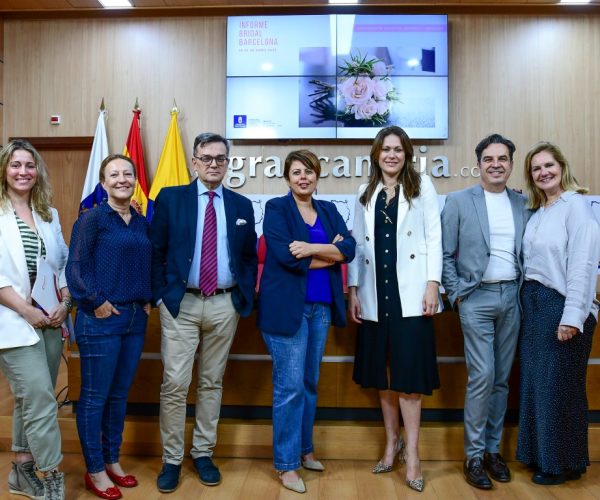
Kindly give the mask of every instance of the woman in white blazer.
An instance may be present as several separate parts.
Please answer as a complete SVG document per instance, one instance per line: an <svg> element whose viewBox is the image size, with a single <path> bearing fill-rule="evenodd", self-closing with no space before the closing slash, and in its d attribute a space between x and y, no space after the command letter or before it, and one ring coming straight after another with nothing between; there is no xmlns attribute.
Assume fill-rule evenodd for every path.
<svg viewBox="0 0 600 500"><path fill-rule="evenodd" d="M353 379L364 388L377 388L379 392L386 433L386 445L383 457L373 469L374 473L391 472L396 455L407 464L406 483L412 489L422 492L424 485L418 453L418 445L422 394L430 394L439 387L432 316L441 310L438 291L442 269L441 230L437 195L429 177L418 173L413 162L413 148L406 131L394 125L383 129L377 134L371 150L371 175L368 183L360 187L355 205L353 234L357 243L355 259L349 264L348 279L350 317L359 324ZM399 420L401 410L406 434L406 444L400 434Z"/></svg>
<svg viewBox="0 0 600 500"><path fill-rule="evenodd" d="M8 380L15 399L12 446L16 456L8 477L9 492L35 498L64 499L64 475L57 469L62 459L60 431L57 420L57 406L54 389L62 352L62 326L72 305L64 273L68 250L63 238L56 210L50 207L51 193L46 169L37 151L25 140L12 140L0 150L0 367ZM57 275L60 300L50 311L44 311L32 301L31 293L40 259L44 259ZM44 474L43 482L37 477L36 468Z"/></svg>

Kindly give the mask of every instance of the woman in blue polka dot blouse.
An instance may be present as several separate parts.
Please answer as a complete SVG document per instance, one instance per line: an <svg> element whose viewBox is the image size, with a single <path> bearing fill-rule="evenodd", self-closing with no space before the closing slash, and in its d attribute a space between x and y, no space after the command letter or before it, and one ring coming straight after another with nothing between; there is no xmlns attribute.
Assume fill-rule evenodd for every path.
<svg viewBox="0 0 600 500"><path fill-rule="evenodd" d="M145 217L137 213L130 205L136 182L135 168L131 159L122 155L110 155L101 163L100 180L108 196L100 205L82 214L74 225L66 271L68 283L78 307L75 329L81 362L81 392L77 410L77 427L87 468L84 478L86 487L99 497L111 500L122 497L118 487L133 487L137 485L136 477L124 472L119 462L119 457L128 393L136 371L143 347L151 296L150 277L151 244L148 237L148 223Z"/></svg>

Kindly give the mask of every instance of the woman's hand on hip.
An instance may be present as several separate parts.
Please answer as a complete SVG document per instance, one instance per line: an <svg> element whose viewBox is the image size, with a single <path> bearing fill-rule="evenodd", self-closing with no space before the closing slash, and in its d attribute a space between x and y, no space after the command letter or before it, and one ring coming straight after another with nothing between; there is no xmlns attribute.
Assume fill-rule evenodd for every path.
<svg viewBox="0 0 600 500"><path fill-rule="evenodd" d="M577 328L567 325L559 325L557 332L557 337L559 341L564 341L569 340L575 336L578 332Z"/></svg>
<svg viewBox="0 0 600 500"><path fill-rule="evenodd" d="M103 304L94 310L95 317L100 319L107 318L114 314L116 315L120 315L120 313L107 299Z"/></svg>
<svg viewBox="0 0 600 500"><path fill-rule="evenodd" d="M143 309L148 316L150 315L151 309L151 304L150 302L143 304Z"/></svg>
<svg viewBox="0 0 600 500"><path fill-rule="evenodd" d="M425 293L422 301L423 315L428 316L433 316L436 312L438 308L439 300L439 284L434 281L428 281L426 287Z"/></svg>
<svg viewBox="0 0 600 500"><path fill-rule="evenodd" d="M348 307L351 319L358 324L362 324L361 310L361 306L360 301L357 295L357 287L349 287Z"/></svg>

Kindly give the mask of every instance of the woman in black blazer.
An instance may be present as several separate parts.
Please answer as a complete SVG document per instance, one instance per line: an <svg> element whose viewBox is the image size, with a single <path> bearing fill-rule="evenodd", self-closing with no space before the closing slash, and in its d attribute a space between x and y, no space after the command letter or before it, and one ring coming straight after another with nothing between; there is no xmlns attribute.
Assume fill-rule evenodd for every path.
<svg viewBox="0 0 600 500"><path fill-rule="evenodd" d="M319 159L309 150L292 151L285 160L284 176L290 188L289 195L269 200L266 206L263 228L267 250L258 299L258 324L273 361L273 433L274 465L279 474L284 487L301 493L305 492L305 485L296 471L301 465L308 469L321 471L325 468L313 455L312 430L315 416L320 362L324 351L329 325L345 326L345 310L340 263L352 260L355 252L355 241L333 203L312 198L321 171Z"/></svg>

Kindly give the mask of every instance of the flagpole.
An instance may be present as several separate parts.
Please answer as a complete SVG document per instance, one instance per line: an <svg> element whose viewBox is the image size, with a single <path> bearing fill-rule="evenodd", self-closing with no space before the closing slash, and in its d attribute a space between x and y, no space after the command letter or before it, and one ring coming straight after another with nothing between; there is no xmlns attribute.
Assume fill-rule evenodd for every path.
<svg viewBox="0 0 600 500"><path fill-rule="evenodd" d="M136 99L133 110L134 113L137 114L138 124L141 131L141 109L139 105L138 98L137 96Z"/></svg>
<svg viewBox="0 0 600 500"><path fill-rule="evenodd" d="M134 164L136 172L136 183L131 203L135 210L142 215L146 215L148 204L148 187L146 175L146 170L141 135L141 115L142 111L140 107L138 98L136 96L136 100L132 110L133 116L129 133L125 145L124 154L130 158Z"/></svg>
<svg viewBox="0 0 600 500"><path fill-rule="evenodd" d="M175 99L173 99L173 106L170 111L171 118L170 123L152 185L148 198L148 207L147 216L150 221L153 214L153 205L161 189L164 187L183 185L190 183L189 173L178 127L177 119L179 112Z"/></svg>
<svg viewBox="0 0 600 500"><path fill-rule="evenodd" d="M106 108L104 99L103 97L100 106L98 119L91 152L81 197L80 212L90 209L102 202L107 196L99 180L100 165L109 153L106 129L104 117L106 113Z"/></svg>

